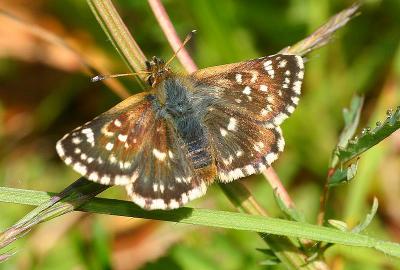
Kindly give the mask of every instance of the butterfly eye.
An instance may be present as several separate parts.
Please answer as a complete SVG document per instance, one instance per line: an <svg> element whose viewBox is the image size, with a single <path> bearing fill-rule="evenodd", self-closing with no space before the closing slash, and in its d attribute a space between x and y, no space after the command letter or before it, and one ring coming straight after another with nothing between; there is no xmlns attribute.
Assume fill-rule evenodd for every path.
<svg viewBox="0 0 400 270"><path fill-rule="evenodd" d="M150 62L146 60L145 63L147 71L151 71L151 63Z"/></svg>
<svg viewBox="0 0 400 270"><path fill-rule="evenodd" d="M154 76L153 75L149 75L147 79L148 84L151 86L153 86L154 82Z"/></svg>

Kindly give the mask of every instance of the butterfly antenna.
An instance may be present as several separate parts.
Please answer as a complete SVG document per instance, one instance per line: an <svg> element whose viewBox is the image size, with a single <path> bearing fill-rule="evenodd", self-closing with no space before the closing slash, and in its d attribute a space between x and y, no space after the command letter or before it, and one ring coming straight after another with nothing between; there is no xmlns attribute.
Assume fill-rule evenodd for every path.
<svg viewBox="0 0 400 270"><path fill-rule="evenodd" d="M181 45L171 58L166 62L165 66L169 66L168 65L177 55L181 50L182 49L183 49L188 41L190 41L190 40L196 32L196 30L192 30L186 37Z"/></svg>
<svg viewBox="0 0 400 270"><path fill-rule="evenodd" d="M142 72L130 73L115 74L109 75L98 75L91 78L91 79L92 82L96 82L111 78L121 77L126 76L136 76L140 74L148 74L151 72L143 71Z"/></svg>

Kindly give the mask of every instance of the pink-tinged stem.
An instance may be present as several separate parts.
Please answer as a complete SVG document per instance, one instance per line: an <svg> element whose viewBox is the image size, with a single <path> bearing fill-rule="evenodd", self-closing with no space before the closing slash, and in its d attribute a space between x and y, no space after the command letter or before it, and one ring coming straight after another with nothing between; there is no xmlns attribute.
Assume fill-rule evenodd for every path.
<svg viewBox="0 0 400 270"><path fill-rule="evenodd" d="M168 41L175 52L181 47L182 43L165 9L160 0L147 0L152 10ZM177 55L177 57L181 63L190 74L198 69L196 65L190 56L185 48L182 48Z"/></svg>
<svg viewBox="0 0 400 270"><path fill-rule="evenodd" d="M280 198L285 204L288 208L294 208L295 206L294 202L293 202L284 186L283 185L280 179L275 170L271 167L270 167L262 172L265 177L270 185L275 191Z"/></svg>

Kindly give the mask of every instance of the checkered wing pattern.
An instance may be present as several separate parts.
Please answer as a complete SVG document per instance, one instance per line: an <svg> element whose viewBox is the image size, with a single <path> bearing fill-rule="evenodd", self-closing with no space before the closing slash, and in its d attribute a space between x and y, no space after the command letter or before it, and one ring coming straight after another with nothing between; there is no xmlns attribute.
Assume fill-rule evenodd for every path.
<svg viewBox="0 0 400 270"><path fill-rule="evenodd" d="M190 159L192 154L176 132L173 124L162 118L157 117L149 99L150 93L145 93L130 97L113 108L80 127L65 135L56 145L56 149L60 157L77 172L92 181L107 185L125 185L129 195L136 204L146 209L169 209L176 208L189 201L203 195L206 191L207 184L215 178L215 168L211 167L195 169Z"/></svg>
<svg viewBox="0 0 400 270"><path fill-rule="evenodd" d="M304 72L303 60L300 56L279 54L242 62L203 69L191 74L197 85L194 89L203 95L210 95L219 101L210 107L205 122L208 128L214 150L220 181L226 182L262 171L277 159L279 152L283 151L284 143L279 126L295 109L298 104Z"/></svg>

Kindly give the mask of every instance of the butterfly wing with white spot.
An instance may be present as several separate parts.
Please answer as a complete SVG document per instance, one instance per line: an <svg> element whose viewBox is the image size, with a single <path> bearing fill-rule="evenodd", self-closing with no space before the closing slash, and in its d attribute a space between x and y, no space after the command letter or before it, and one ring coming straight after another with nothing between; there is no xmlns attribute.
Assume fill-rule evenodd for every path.
<svg viewBox="0 0 400 270"><path fill-rule="evenodd" d="M194 92L200 96L209 95L214 97L216 101L208 109L205 122L209 132L213 147L220 180L226 182L262 171L277 159L279 152L283 151L284 141L279 126L294 110L298 103L304 72L303 60L300 56L278 54L252 60L200 70L191 75L195 82Z"/></svg>
<svg viewBox="0 0 400 270"><path fill-rule="evenodd" d="M212 143L219 177L222 182L228 182L246 176L261 172L271 165L278 157L279 153L283 151L285 142L282 135L280 127L268 128L259 123L249 120L249 116L238 112L227 107L222 107L217 105L212 111L208 113L205 123L208 127L210 139Z"/></svg>
<svg viewBox="0 0 400 270"><path fill-rule="evenodd" d="M136 180L138 176L138 154L140 150L146 142L148 134L154 124L154 114L151 108L151 102L146 99L146 94L137 94L125 100L110 110L102 114L91 121L65 135L62 139L57 142L56 149L61 158L76 171L90 180L108 185L125 185Z"/></svg>
<svg viewBox="0 0 400 270"><path fill-rule="evenodd" d="M304 74L304 64L301 56L293 55L277 54L252 60L231 64L202 69L191 74L197 84L197 91L208 92L224 102L226 106L233 107L247 115L252 119L262 122L268 127L279 126L295 109L298 103Z"/></svg>
<svg viewBox="0 0 400 270"><path fill-rule="evenodd" d="M170 209L178 207L187 202L204 194L208 184L216 177L216 168L212 166L201 168L193 168L193 162L188 159L192 156L187 146L181 140L170 123L162 118L158 118L152 107L151 99L155 97L147 92L130 97L96 118L64 136L56 145L56 150L61 158L76 171L90 180L108 185L124 185L133 201L142 207L148 209Z"/></svg>
<svg viewBox="0 0 400 270"><path fill-rule="evenodd" d="M205 194L208 185L213 181L216 176L216 167L212 164L204 166L195 169L193 160L200 149L191 151L189 146L183 141L171 123L161 119L156 122L155 132L149 134L148 143L143 148L141 160L143 168L140 172L137 180L126 186L127 192L135 203L146 209L171 209L179 207L188 202Z"/></svg>

